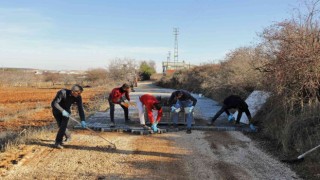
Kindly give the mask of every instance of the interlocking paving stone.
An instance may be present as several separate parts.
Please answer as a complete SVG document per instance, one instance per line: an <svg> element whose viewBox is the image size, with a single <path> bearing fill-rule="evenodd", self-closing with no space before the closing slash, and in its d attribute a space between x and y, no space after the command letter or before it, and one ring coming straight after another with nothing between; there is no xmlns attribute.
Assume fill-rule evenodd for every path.
<svg viewBox="0 0 320 180"><path fill-rule="evenodd" d="M254 132L246 125L237 127L232 124L228 123L225 113L220 116L215 122L215 126L209 126L201 125L197 124L200 120L205 122L210 120L214 115L221 107L217 102L205 97L201 97L197 94L191 94L198 100L196 105L194 109L194 116L195 122L192 127L193 130L214 131L233 131ZM98 131L107 131L126 132L139 131L139 125L138 110L134 107L129 107L129 116L131 120L135 123L131 125L125 124L124 117L124 113L122 108L118 104L115 107L115 119L116 127L112 128L110 126L111 123L109 114L110 114L109 110L105 111L99 111L94 114L87 119L87 125L88 127ZM160 88L153 85L148 85L144 84L135 89L136 91L130 93L131 101L135 101L140 96L147 93L152 94L156 96L169 97L174 90L175 89L170 89ZM170 123L170 119L166 119L168 120L159 123L159 129L163 128L163 132L174 132L178 129L171 128L172 120ZM179 121L179 130L186 130L186 123L182 121ZM77 125L73 128L80 128L81 130L81 125Z"/></svg>

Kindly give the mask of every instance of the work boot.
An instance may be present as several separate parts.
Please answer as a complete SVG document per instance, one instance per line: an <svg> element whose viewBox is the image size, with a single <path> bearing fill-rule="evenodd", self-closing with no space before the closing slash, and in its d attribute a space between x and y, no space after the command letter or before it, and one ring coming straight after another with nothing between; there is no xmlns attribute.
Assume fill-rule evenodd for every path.
<svg viewBox="0 0 320 180"><path fill-rule="evenodd" d="M144 130L151 130L151 127L148 126L144 124L142 126Z"/></svg>
<svg viewBox="0 0 320 180"><path fill-rule="evenodd" d="M55 143L54 147L58 149L63 149L64 148L61 143Z"/></svg>
<svg viewBox="0 0 320 180"><path fill-rule="evenodd" d="M191 128L187 128L187 129L186 133L189 134L191 134Z"/></svg>

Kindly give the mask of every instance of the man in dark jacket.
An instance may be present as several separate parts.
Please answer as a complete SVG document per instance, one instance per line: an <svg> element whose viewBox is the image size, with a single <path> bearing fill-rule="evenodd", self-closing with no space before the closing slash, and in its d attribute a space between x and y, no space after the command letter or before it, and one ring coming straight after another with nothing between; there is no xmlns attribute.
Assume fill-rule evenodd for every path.
<svg viewBox="0 0 320 180"><path fill-rule="evenodd" d="M115 108L115 104L119 104L123 109L124 111L125 121L126 123L130 123L128 106L129 104L124 101L130 101L130 97L129 94L130 90L130 86L126 83L121 86L122 87L114 88L112 91L109 95L108 102L109 100L110 111L111 127L113 127L115 126L114 115Z"/></svg>
<svg viewBox="0 0 320 180"><path fill-rule="evenodd" d="M250 111L249 111L247 103L239 96L235 95L231 95L224 99L222 108L219 110L208 124L209 125L213 125L214 121L224 112L228 115L228 119L229 121L233 121L234 119L233 115L228 111L231 109L237 109L238 111L237 119L236 119L235 123L238 124L240 123L240 120L243 112L245 112L246 116L247 116L250 123L250 127L252 130L256 130L252 123L253 120L252 119Z"/></svg>
<svg viewBox="0 0 320 180"><path fill-rule="evenodd" d="M170 100L169 98L169 103L172 107L171 108L171 112L173 112L173 117L174 127L177 127L178 119L178 114L181 110L181 108L185 108L184 109L185 114L187 114L187 133L190 134L191 132L191 126L193 118L192 119L192 114L195 104L196 106L197 101L190 93L184 90L177 90L179 91L174 91L171 95Z"/></svg>
<svg viewBox="0 0 320 180"><path fill-rule="evenodd" d="M57 122L59 129L56 138L55 143L55 147L61 149L63 148L62 143L63 145L63 136L67 137L66 138L66 141L70 141L71 135L67 128L68 123L70 114L71 114L71 110L70 109L72 104L77 103L79 115L81 119L81 124L84 129L86 127L85 116L83 108L81 93L83 92L83 88L79 85L75 85L70 89L72 90L64 89L58 91L56 95L51 104L53 115L55 118Z"/></svg>

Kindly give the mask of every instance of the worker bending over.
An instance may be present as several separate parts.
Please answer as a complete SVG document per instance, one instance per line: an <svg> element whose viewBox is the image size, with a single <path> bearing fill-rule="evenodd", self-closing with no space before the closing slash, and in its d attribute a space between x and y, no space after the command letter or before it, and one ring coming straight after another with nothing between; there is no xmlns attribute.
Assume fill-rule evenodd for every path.
<svg viewBox="0 0 320 180"><path fill-rule="evenodd" d="M140 96L137 101L137 106L139 113L140 123L145 130L151 130L151 129L155 132L157 132L159 130L157 126L161 119L163 114L162 107L161 103L157 99L157 98L149 94L145 94L141 96ZM148 118L151 124L151 128L145 124L145 118L144 113L145 115L145 109L147 112Z"/></svg>
<svg viewBox="0 0 320 180"><path fill-rule="evenodd" d="M181 108L184 108L184 112L187 116L187 131L186 131L189 135L191 132L191 126L193 118L192 115L195 104L196 106L197 101L190 93L184 90L177 90L179 91L174 91L171 95L170 100L169 98L169 103L171 106L171 112L173 112L173 117L174 127L177 128L178 126L178 114L181 110Z"/></svg>
<svg viewBox="0 0 320 180"><path fill-rule="evenodd" d="M253 119L252 119L250 111L249 111L247 103L239 96L235 95L231 95L224 99L222 108L219 110L208 124L209 126L214 124L215 120L224 112L228 115L228 119L231 123L234 119L233 115L229 112L230 109L234 109L238 110L238 113L237 118L235 122L235 124L240 124L240 120L242 116L242 113L245 112L245 113L248 118L250 125L250 129L255 130L257 130L256 129L252 123L253 123Z"/></svg>

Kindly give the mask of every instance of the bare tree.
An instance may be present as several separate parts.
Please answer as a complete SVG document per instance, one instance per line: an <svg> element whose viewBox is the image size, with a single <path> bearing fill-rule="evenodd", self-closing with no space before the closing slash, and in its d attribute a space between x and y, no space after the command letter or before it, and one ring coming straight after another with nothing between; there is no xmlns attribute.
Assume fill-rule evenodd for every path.
<svg viewBox="0 0 320 180"><path fill-rule="evenodd" d="M51 82L53 87L57 82L59 82L61 79L61 75L58 73L46 72L42 74L44 75L44 81L47 82Z"/></svg>
<svg viewBox="0 0 320 180"><path fill-rule="evenodd" d="M105 69L101 68L97 68L95 69L91 69L87 71L86 72L86 80L93 83L97 83L99 84L106 83L106 81L108 77L108 75L107 77L108 71Z"/></svg>
<svg viewBox="0 0 320 180"><path fill-rule="evenodd" d="M266 28L262 34L264 49L269 60L265 62L260 69L268 73L265 73L266 80L273 91L277 94L287 98L287 102L293 105L297 102L314 102L319 95L320 79L320 44L319 7L319 0L306 2L307 12L305 15L299 11L289 20L274 24L268 28Z"/></svg>
<svg viewBox="0 0 320 180"><path fill-rule="evenodd" d="M111 61L108 67L108 75L112 80L117 81L127 81L127 77L131 75L132 73L136 74L138 65L137 64L135 60L126 58L124 59L115 59Z"/></svg>

